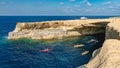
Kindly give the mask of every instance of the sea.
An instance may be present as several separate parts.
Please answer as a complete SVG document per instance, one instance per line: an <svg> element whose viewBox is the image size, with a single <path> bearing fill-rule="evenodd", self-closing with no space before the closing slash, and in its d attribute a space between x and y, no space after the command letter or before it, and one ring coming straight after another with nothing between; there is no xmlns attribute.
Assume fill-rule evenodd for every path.
<svg viewBox="0 0 120 68"><path fill-rule="evenodd" d="M77 68L77 67L82 65L87 64L91 57L94 50L99 48L101 47L104 40L104 34L92 35L83 36L66 38L64 39L46 40L39 40L25 39L13 40L9 40L7 39L8 35L9 32L14 30L16 25L16 23L21 22L27 22L25 23L32 22L50 21L57 20L70 20L81 19L79 18L83 16L0 16L0 68ZM98 18L102 19L103 18L108 18L113 16L85 16L90 19ZM74 45L78 45L79 44L84 44L84 46L80 48L74 48ZM39 50L43 50L47 48L48 48L52 49L48 52L42 52ZM83 51L84 53L85 51L89 51L86 55L82 55Z"/></svg>

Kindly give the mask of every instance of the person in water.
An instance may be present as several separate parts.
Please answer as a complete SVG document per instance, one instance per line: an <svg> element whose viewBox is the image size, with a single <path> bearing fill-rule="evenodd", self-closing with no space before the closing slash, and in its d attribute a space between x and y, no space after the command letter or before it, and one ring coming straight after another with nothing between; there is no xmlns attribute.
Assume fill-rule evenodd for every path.
<svg viewBox="0 0 120 68"><path fill-rule="evenodd" d="M52 50L49 48L45 48L47 49L40 50L40 52L50 52Z"/></svg>

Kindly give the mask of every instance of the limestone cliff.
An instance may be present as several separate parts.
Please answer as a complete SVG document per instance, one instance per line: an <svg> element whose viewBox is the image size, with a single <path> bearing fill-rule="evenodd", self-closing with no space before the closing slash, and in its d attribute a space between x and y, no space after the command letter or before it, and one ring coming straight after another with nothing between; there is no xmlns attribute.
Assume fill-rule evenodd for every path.
<svg viewBox="0 0 120 68"><path fill-rule="evenodd" d="M86 65L85 66L85 67L90 68L120 68L120 56L119 58L120 54L120 18L118 17L110 19L110 23L108 25L107 23L106 30L106 37L105 35L106 41L104 43L102 48L95 51L93 54L92 60L90 60L90 62Z"/></svg>
<svg viewBox="0 0 120 68"><path fill-rule="evenodd" d="M120 68L120 56L119 58L120 54L120 41L115 39L109 39L105 41L102 48L98 54L97 54L95 58L90 61L86 66L88 68Z"/></svg>
<svg viewBox="0 0 120 68"><path fill-rule="evenodd" d="M119 39L120 41L120 22L115 22L113 23L109 23L106 28L106 39Z"/></svg>
<svg viewBox="0 0 120 68"><path fill-rule="evenodd" d="M105 32L105 28L106 24L110 21L107 21L110 19L90 19L86 20L73 20L57 21L51 21L41 22L25 23L17 23L16 27L14 31L9 33L8 38L9 39L15 39L24 38L39 39L37 40L46 39L54 39L58 38L60 39L66 37L76 36L92 34L103 33Z"/></svg>

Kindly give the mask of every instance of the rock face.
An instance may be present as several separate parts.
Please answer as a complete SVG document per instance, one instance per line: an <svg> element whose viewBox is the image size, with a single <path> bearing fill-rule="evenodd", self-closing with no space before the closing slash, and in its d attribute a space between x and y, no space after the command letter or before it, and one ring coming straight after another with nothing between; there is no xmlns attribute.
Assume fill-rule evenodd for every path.
<svg viewBox="0 0 120 68"><path fill-rule="evenodd" d="M113 23L109 23L106 28L106 39L119 39L120 41L120 22L115 22Z"/></svg>
<svg viewBox="0 0 120 68"><path fill-rule="evenodd" d="M107 19L89 19L85 20L74 20L58 21L50 21L42 22L26 23L17 23L15 30L13 32L9 32L8 39L15 39L24 38L39 39L37 40L46 39L56 39L56 38L60 39L62 38L75 36L86 35L101 33L104 33L105 31L105 27L108 22L109 24L109 20Z"/></svg>
<svg viewBox="0 0 120 68"><path fill-rule="evenodd" d="M119 58L120 54L120 41L115 39L109 39L105 41L103 45L103 46L100 51L96 56L96 57L89 62L86 66L88 68L120 68L120 56Z"/></svg>
<svg viewBox="0 0 120 68"><path fill-rule="evenodd" d="M106 30L106 38L105 36L106 40L104 43L102 48L97 50L95 50L95 52L93 54L92 60L90 60L90 62L86 65L84 65L88 68L120 68L120 56L119 58L120 54L120 18L116 17L118 18L114 18L110 19L110 23L107 25Z"/></svg>
<svg viewBox="0 0 120 68"><path fill-rule="evenodd" d="M115 18L110 18L110 22L112 23L109 23L106 27L106 37L104 38L109 39L119 39L120 41L120 17L113 17Z"/></svg>

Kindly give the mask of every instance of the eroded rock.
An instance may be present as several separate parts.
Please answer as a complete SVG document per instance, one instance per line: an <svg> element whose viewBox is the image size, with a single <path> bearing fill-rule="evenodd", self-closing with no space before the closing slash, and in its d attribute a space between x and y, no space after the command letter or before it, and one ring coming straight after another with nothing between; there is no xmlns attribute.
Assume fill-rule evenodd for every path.
<svg viewBox="0 0 120 68"><path fill-rule="evenodd" d="M120 64L120 57L119 59L120 53L120 41L115 39L109 39L105 41L103 45L103 46L100 51L96 56L96 57L89 62L86 66L88 68L119 68Z"/></svg>
<svg viewBox="0 0 120 68"><path fill-rule="evenodd" d="M39 40L44 39L49 39L62 38L75 36L86 35L101 33L104 33L105 32L105 28L106 24L105 25L104 22L107 23L105 22L110 20L108 19L89 19L87 20L73 20L57 21L50 21L42 22L26 23L17 23L16 27L14 31L9 33L8 39L15 39L24 38L39 39ZM101 24L104 24L104 25L101 26Z"/></svg>

